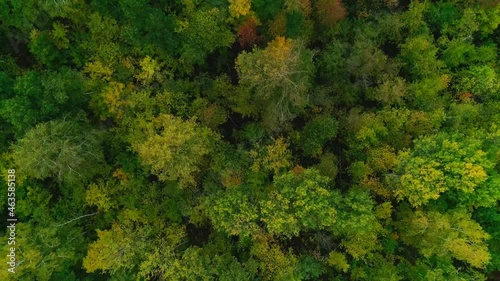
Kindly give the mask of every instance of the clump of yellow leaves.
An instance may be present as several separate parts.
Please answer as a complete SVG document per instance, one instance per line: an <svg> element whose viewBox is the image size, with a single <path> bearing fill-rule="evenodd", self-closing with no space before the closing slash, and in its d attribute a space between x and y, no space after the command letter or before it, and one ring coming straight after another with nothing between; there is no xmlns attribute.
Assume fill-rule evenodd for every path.
<svg viewBox="0 0 500 281"><path fill-rule="evenodd" d="M103 65L99 60L93 62L87 63L83 71L89 74L91 79L96 81L99 80L110 81L113 74L113 70L107 65Z"/></svg>
<svg viewBox="0 0 500 281"><path fill-rule="evenodd" d="M263 149L259 151L255 150L250 151L250 156L254 159L254 163L251 168L253 172L257 172L263 170L267 171L271 171L275 174L277 174L281 171L289 168L292 166L291 157L291 153L288 149L288 144L283 137L279 137L272 144L268 145Z"/></svg>
<svg viewBox="0 0 500 281"><path fill-rule="evenodd" d="M345 254L336 251L332 251L329 255L327 262L329 265L333 266L340 271L345 272L343 273L347 272L350 266L347 261Z"/></svg>
<svg viewBox="0 0 500 281"><path fill-rule="evenodd" d="M229 12L232 18L238 18L242 16L246 16L250 12L251 2L250 0L229 0Z"/></svg>
<svg viewBox="0 0 500 281"><path fill-rule="evenodd" d="M141 72L137 73L139 74L134 75L135 78L142 82L142 84L147 84L152 82L155 73L159 71L160 67L156 60L155 60L148 56L146 56L140 63L141 68Z"/></svg>

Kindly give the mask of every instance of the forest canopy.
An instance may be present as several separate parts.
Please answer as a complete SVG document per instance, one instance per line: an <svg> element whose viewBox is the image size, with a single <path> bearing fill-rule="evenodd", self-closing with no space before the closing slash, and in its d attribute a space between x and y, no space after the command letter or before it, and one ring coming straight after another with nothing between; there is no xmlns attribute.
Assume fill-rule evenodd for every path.
<svg viewBox="0 0 500 281"><path fill-rule="evenodd" d="M0 0L0 153L1 181L0 280L39 281L215 280L230 281L351 280L410 281L498 280L500 276L500 1L420 0L187 0L171 1L149 0ZM12 228L7 227L15 213L15 244L11 244ZM15 171L15 193L9 188Z"/></svg>

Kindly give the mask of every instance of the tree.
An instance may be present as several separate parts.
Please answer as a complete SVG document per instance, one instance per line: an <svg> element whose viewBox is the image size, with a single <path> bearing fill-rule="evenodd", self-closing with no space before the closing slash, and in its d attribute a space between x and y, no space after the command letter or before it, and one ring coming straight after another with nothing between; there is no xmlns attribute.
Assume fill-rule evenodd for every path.
<svg viewBox="0 0 500 281"><path fill-rule="evenodd" d="M313 71L312 58L312 52L306 49L303 42L282 37L278 37L270 42L264 50L256 49L250 53L242 52L236 60L236 66L240 80L240 85L254 90L256 102L265 108L261 114L262 118L267 122L271 123L270 128L276 131L278 125L288 120L299 110L304 107L307 101L307 92L311 82L311 76Z"/></svg>
<svg viewBox="0 0 500 281"><path fill-rule="evenodd" d="M204 202L204 206L208 217L211 221L216 230L222 231L230 235L237 235L240 237L245 237L258 233L259 227L257 223L259 218L259 210L254 198L249 193L246 187L234 187L225 190L217 192L207 197Z"/></svg>
<svg viewBox="0 0 500 281"><path fill-rule="evenodd" d="M302 132L301 137L301 146L305 154L309 156L321 155L323 151L324 146L327 142L335 137L337 133L337 123L335 119L327 115L323 115L314 118L306 124Z"/></svg>
<svg viewBox="0 0 500 281"><path fill-rule="evenodd" d="M227 48L235 41L235 37L231 32L227 26L223 25L223 21L224 17L222 11L216 8L209 9L201 8L196 11L192 11L189 15L187 22L185 23L186 27L182 29L181 34L183 44L181 50L181 59L184 60L187 65L196 64L203 64L206 57L211 53L220 48Z"/></svg>
<svg viewBox="0 0 500 281"><path fill-rule="evenodd" d="M48 281L60 276L66 280L77 280L74 276L72 269L82 257L81 251L85 246L85 242L83 237L81 228L67 228L55 226L52 220L46 216L43 221L16 224L16 245L10 245L15 247L16 261L17 265L14 275L6 270L0 273L1 280L18 280L22 281L35 280ZM2 262L8 265L9 259L8 254L10 254L9 247L2 248ZM7 236L4 241L7 246Z"/></svg>
<svg viewBox="0 0 500 281"><path fill-rule="evenodd" d="M167 114L161 114L148 122L139 119L131 140L133 149L137 152L142 163L150 167L152 173L157 175L161 181L169 180L174 181L179 181L180 186L192 185L196 183L195 178L196 174L199 170L204 158L211 150L212 145L216 142L217 136L210 130L195 124L192 120L186 121L174 116Z"/></svg>
<svg viewBox="0 0 500 281"><path fill-rule="evenodd" d="M413 83L409 85L409 92L408 99L412 107L423 110L428 111L435 110L443 107L446 101L443 97L444 95L442 94L448 87L450 83L450 76L445 74L441 75L442 76L433 75L427 78L424 78Z"/></svg>
<svg viewBox="0 0 500 281"><path fill-rule="evenodd" d="M478 223L471 219L471 215L463 210L454 210L448 213L442 213L434 211L426 212L419 210L414 212L400 211L405 217L398 223L398 227L402 241L406 244L414 246L419 250L420 254L427 258L435 257L446 260L452 258L463 261L477 268L484 268L489 261L490 257L485 241L490 237L481 227Z"/></svg>
<svg viewBox="0 0 500 281"><path fill-rule="evenodd" d="M336 23L345 18L347 12L341 0L320 0L316 2L316 8L318 16L320 23L328 27L333 27Z"/></svg>
<svg viewBox="0 0 500 281"><path fill-rule="evenodd" d="M464 137L459 134L450 135L445 133L434 135L416 140L412 151L400 153L400 164L398 168L401 174L400 180L395 189L395 194L399 200L407 199L414 207L421 206L438 199L445 193L449 193L445 200L464 203L468 206L491 206L500 195L491 188L498 181L488 175L494 164L487 156L486 152L482 150L483 141L478 139ZM491 196L489 200L483 197L487 193Z"/></svg>
<svg viewBox="0 0 500 281"><path fill-rule="evenodd" d="M202 248L196 247L190 247L182 254L182 259L179 263L177 274L179 279L172 278L171 280L220 280L228 281L235 280L254 280L257 274L257 265L255 260L251 258L246 261L238 261L236 257L230 254L227 250L233 246L227 240L223 240L219 238L215 238L213 242L206 245Z"/></svg>
<svg viewBox="0 0 500 281"><path fill-rule="evenodd" d="M289 169L292 165L291 159L292 157L291 153L288 148L289 144L287 142L283 137L280 137L276 139L275 138L274 142L262 148L250 151L249 155L254 161L251 167L252 171L257 172L273 172L274 175L278 175Z"/></svg>
<svg viewBox="0 0 500 281"><path fill-rule="evenodd" d="M496 73L494 69L487 65L474 65L469 68L469 70L464 71L458 80L458 84L456 85L456 89L461 93L469 93L476 96L486 99L491 99L498 100L500 93L499 81Z"/></svg>
<svg viewBox="0 0 500 281"><path fill-rule="evenodd" d="M438 74L444 63L436 58L438 48L433 44L432 39L428 36L420 35L422 36L408 38L405 43L401 45L401 49L400 58L405 64L403 68L405 70L415 79L420 78L424 78Z"/></svg>
<svg viewBox="0 0 500 281"><path fill-rule="evenodd" d="M57 72L51 71L46 72L30 71L21 76L18 76L14 85L14 91L12 96L4 100L0 104L0 114L13 125L20 136L37 123L44 122L57 118L63 115L73 114L77 113L84 108L88 99L84 92L83 78L79 73L71 69L63 68Z"/></svg>
<svg viewBox="0 0 500 281"><path fill-rule="evenodd" d="M320 172L321 176L325 176L331 179L335 179L339 171L338 164L338 158L332 153L327 152L320 156L320 163L314 167Z"/></svg>
<svg viewBox="0 0 500 281"><path fill-rule="evenodd" d="M173 225L167 225L163 222L152 223L147 221L147 219L140 211L134 210L124 210L121 216L121 220L113 223L111 229L107 230L97 230L98 240L89 245L87 255L83 260L83 265L87 272L93 272L97 270L114 273L120 270L129 270L137 273L137 278L146 278L156 276L165 276L167 279L169 274L173 274L171 270L174 265L177 258L174 250L182 241L185 234L183 226Z"/></svg>
<svg viewBox="0 0 500 281"><path fill-rule="evenodd" d="M104 159L100 145L101 141L98 131L90 130L86 126L81 124L76 121L56 120L40 124L28 131L25 136L16 143L13 148L13 156L16 166L28 176L37 179L44 179L50 177L56 178L60 181L75 182L86 181L103 170Z"/></svg>
<svg viewBox="0 0 500 281"><path fill-rule="evenodd" d="M275 18L275 17L283 7L286 1L282 0L252 0L252 6L253 8L256 12L259 18L263 20L269 20Z"/></svg>
<svg viewBox="0 0 500 281"><path fill-rule="evenodd" d="M113 65L121 55L120 45L117 42L120 37L120 28L114 18L102 15L96 12L95 12L90 15L86 24L89 30L86 37L80 44L82 48L88 52L87 60L97 63L98 62L111 67L113 70Z"/></svg>
<svg viewBox="0 0 500 281"><path fill-rule="evenodd" d="M408 91L408 87L403 78L397 77L392 79L385 77L381 79L382 81L375 91L374 94L373 99L378 101L384 105L401 104L403 99Z"/></svg>
<svg viewBox="0 0 500 281"><path fill-rule="evenodd" d="M259 236L254 239L250 252L259 262L259 268L261 272L261 276L266 280L300 280L298 275L299 273L298 259L291 251L287 251L287 249L283 249L276 243L267 237L265 236Z"/></svg>
<svg viewBox="0 0 500 281"><path fill-rule="evenodd" d="M132 46L132 53L142 57L155 55L164 60L168 60L174 68L178 65L172 57L177 56L179 52L181 37L177 29L179 26L178 17L174 14L181 11L173 11L180 2L171 2L165 5L158 5L158 3L141 0L123 0L118 3L111 1L107 3L103 0L101 5L109 4L104 10L102 14L111 15L120 23L119 36L126 44L119 44L122 48L128 45Z"/></svg>
<svg viewBox="0 0 500 281"><path fill-rule="evenodd" d="M81 186L73 184L70 194L62 189L58 197L52 190L52 185L31 179L22 180L22 188L16 188L16 204L14 210L19 221L15 226L16 240L8 240L9 232L1 240L5 239L5 245L9 241L10 246L2 249L3 262L9 263L10 247L15 247L16 266L14 275L6 270L0 273L1 280L20 280L24 281L33 280L52 280L57 279L77 281L74 270L83 257L87 245L84 229L93 223L85 224L94 214L72 217L76 213L82 212L85 208L79 201L79 195Z"/></svg>
<svg viewBox="0 0 500 281"><path fill-rule="evenodd" d="M290 237L298 235L300 231L328 229L332 228L336 220L336 211L333 205L335 194L327 190L328 178L321 176L317 170L310 169L308 170L293 172L293 171L275 178L273 182L273 188L270 190L266 199L260 202L262 221L266 223L267 230L272 234L278 234Z"/></svg>
<svg viewBox="0 0 500 281"><path fill-rule="evenodd" d="M239 35L238 42L240 43L241 47L246 49L252 47L255 42L256 42L257 38L257 33L256 29L257 25L256 20L252 17L248 17L240 26L238 29L238 37Z"/></svg>
<svg viewBox="0 0 500 281"><path fill-rule="evenodd" d="M490 262L487 266L487 273L500 270L500 213L498 209L494 207L489 208L478 208L473 214L473 219L478 222L485 231L490 235L490 239L488 241L488 250L491 256Z"/></svg>
<svg viewBox="0 0 500 281"><path fill-rule="evenodd" d="M469 57L473 56L475 50L473 44L462 39L457 39L447 42L447 40L442 40L446 43L439 43L446 46L446 49L442 53L442 57L441 55L443 61L447 66L451 68L453 67L457 67L468 62Z"/></svg>
<svg viewBox="0 0 500 281"><path fill-rule="evenodd" d="M342 238L341 246L356 260L364 260L370 253L379 249L378 236L382 231L382 227L377 219L375 211L375 203L367 191L357 188L352 188L347 194L338 199L335 205L337 212L337 223L331 228L331 232L336 236Z"/></svg>
<svg viewBox="0 0 500 281"><path fill-rule="evenodd" d="M232 18L236 18L236 19L240 17L245 16L250 12L251 1L249 0L229 0L229 12Z"/></svg>

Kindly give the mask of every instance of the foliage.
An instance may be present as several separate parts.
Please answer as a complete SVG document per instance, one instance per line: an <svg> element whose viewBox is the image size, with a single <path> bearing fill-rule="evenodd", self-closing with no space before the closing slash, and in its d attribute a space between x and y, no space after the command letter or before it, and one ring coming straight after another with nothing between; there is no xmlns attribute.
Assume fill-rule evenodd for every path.
<svg viewBox="0 0 500 281"><path fill-rule="evenodd" d="M0 0L0 156L1 184L7 189L0 193L2 214L16 214L16 245L12 244L10 228L0 230L2 263L9 267L11 247L15 246L15 273L1 270L0 280L90 281L101 280L226 280L371 280L493 280L500 272L500 134L499 42L500 6L497 0L462 1L334 0L185 0L169 1L147 0Z"/></svg>
<svg viewBox="0 0 500 281"><path fill-rule="evenodd" d="M139 139L132 139L132 144L134 149L143 163L151 167L151 171L158 176L160 180L167 180L178 181L181 185L195 184L195 173L199 171L199 166L205 155L210 152L210 147L214 140L215 135L208 129L198 126L192 121L184 121L180 118L165 114L162 114L147 123L140 122L137 127L141 136Z"/></svg>
<svg viewBox="0 0 500 281"><path fill-rule="evenodd" d="M316 3L316 8L319 20L324 25L328 27L332 27L346 16L347 12L341 0L318 0Z"/></svg>
<svg viewBox="0 0 500 281"><path fill-rule="evenodd" d="M487 157L487 153L481 149L481 140L473 139L467 139L459 135L449 136L445 133L417 140L412 153L401 153L400 158L400 168L403 172L400 179L400 184L396 187L395 194L399 200L406 199L415 207L427 204L431 200L437 200L444 192L453 191L457 192L457 199L462 202L476 195L481 197L482 189L489 189L487 182L489 177L488 172L494 165ZM496 195L490 200L471 200L474 206L480 205L487 206L494 203Z"/></svg>
<svg viewBox="0 0 500 281"><path fill-rule="evenodd" d="M291 157L290 153L288 149L288 143L283 139L285 138L280 137L275 140L272 144L268 145L264 148L259 151L254 150L250 151L250 156L255 159L251 169L256 172L263 170L265 171L272 172L276 175L285 170L291 167Z"/></svg>
<svg viewBox="0 0 500 281"><path fill-rule="evenodd" d="M475 267L483 268L490 259L485 242L490 236L482 230L481 226L470 218L470 215L460 210L456 210L450 214L443 214L433 211L426 213L422 211L417 211L411 214L403 220L405 229L401 229L401 237L404 243L411 244L418 248L421 254L426 257L436 256L438 258L448 259L451 257L468 263Z"/></svg>
<svg viewBox="0 0 500 281"><path fill-rule="evenodd" d="M89 245L87 256L83 259L83 266L89 272L100 270L114 273L119 270L129 270L135 268L139 270L138 277L145 277L171 273L169 266L173 265L175 261L175 247L181 242L184 235L183 228L175 225L168 226L163 223L152 225L144 224L144 217L142 217L140 212L132 210L124 210L122 218L122 222L114 222L110 230L97 230L98 240ZM148 239L157 236L162 237L153 245L147 243Z"/></svg>
<svg viewBox="0 0 500 281"><path fill-rule="evenodd" d="M326 142L332 139L336 136L337 130L337 125L335 120L329 116L318 116L307 123L303 130L301 137L302 145L303 150L306 155L318 155L322 154L322 148L325 146Z"/></svg>
<svg viewBox="0 0 500 281"><path fill-rule="evenodd" d="M297 172L290 172L274 179L273 188L270 192L267 199L261 202L262 221L266 223L268 231L273 234L281 234L287 236L291 236L298 235L301 230L313 230L326 229L333 226L335 222L336 211L333 205L333 194L326 189L327 179L321 176L317 170L306 170Z"/></svg>
<svg viewBox="0 0 500 281"><path fill-rule="evenodd" d="M228 27L223 25L223 12L215 8L208 10L200 10L192 14L186 24L187 26L183 28L181 33L183 44L181 57L188 64L202 64L207 55L219 48L228 47L234 42L234 36L230 31Z"/></svg>
<svg viewBox="0 0 500 281"><path fill-rule="evenodd" d="M44 179L50 177L56 178L57 180L70 182L87 180L94 175L100 172L104 160L100 144L99 134L95 131L88 131L83 135L84 128L75 121L57 120L40 124L28 131L13 149L13 157L17 167L27 175L36 179Z"/></svg>
<svg viewBox="0 0 500 281"><path fill-rule="evenodd" d="M261 50L255 50L251 53L243 52L237 58L236 63L241 85L253 89L255 93L256 102L265 106L265 110L262 114L264 119L271 120L265 122L274 122L272 129L276 130L278 125L290 119L294 112L301 108L305 105L307 98L307 93L310 83L310 76L313 70L312 61L312 53L304 48L303 42L293 40L282 37L278 37L269 43L265 49Z"/></svg>
<svg viewBox="0 0 500 281"><path fill-rule="evenodd" d="M232 17L237 18L242 16L246 16L250 11L251 0L229 0L229 12L231 16Z"/></svg>
<svg viewBox="0 0 500 281"><path fill-rule="evenodd" d="M246 48L250 47L256 42L257 38L257 33L256 29L257 23L256 23L254 18L252 17L248 17L241 25L238 30L238 34L239 38L238 41L241 46L241 47Z"/></svg>
<svg viewBox="0 0 500 281"><path fill-rule="evenodd" d="M75 114L84 106L88 99L84 92L84 87L81 75L75 71L70 69L62 69L58 72L54 72L50 71L46 72L30 71L16 78L12 94L1 102L0 114L13 125L17 133L21 135L29 129L39 123L49 121L58 117L70 114Z"/></svg>

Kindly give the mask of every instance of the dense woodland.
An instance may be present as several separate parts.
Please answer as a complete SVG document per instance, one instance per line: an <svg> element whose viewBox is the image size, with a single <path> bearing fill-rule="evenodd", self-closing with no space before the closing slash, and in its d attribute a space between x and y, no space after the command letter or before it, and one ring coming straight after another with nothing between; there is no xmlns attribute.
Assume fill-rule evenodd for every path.
<svg viewBox="0 0 500 281"><path fill-rule="evenodd" d="M118 0L0 0L0 144L2 237L0 241L0 280L40 281L217 280L227 281L266 280L361 280L378 281L419 280L424 281L499 280L500 260L500 45L500 1L484 0L411 1L405 0ZM7 272L7 169L16 168L17 266L15 274Z"/></svg>

